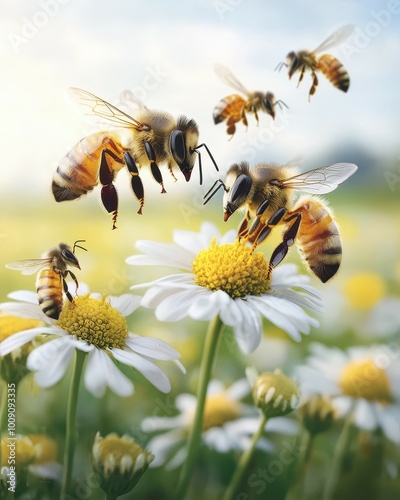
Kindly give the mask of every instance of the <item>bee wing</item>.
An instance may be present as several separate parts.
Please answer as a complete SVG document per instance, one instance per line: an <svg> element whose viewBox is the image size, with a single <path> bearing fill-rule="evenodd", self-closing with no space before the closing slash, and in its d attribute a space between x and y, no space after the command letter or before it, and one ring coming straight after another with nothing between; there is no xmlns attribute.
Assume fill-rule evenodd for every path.
<svg viewBox="0 0 400 500"><path fill-rule="evenodd" d="M94 116L101 119L101 123L111 125L115 127L135 128L134 129L139 131L149 128L126 113L104 100L85 90L72 87L68 89L68 94L74 105L78 105L78 108L87 116Z"/></svg>
<svg viewBox="0 0 400 500"><path fill-rule="evenodd" d="M335 163L335 164L314 169L286 179L279 182L279 187L303 191L303 192L315 194L323 194L328 193L336 189L340 183L344 181L354 173L358 168L355 164L347 163Z"/></svg>
<svg viewBox="0 0 400 500"><path fill-rule="evenodd" d="M5 267L8 269L21 271L22 274L27 275L33 274L50 265L52 261L52 258L42 258L40 259L33 259L21 260L5 264Z"/></svg>
<svg viewBox="0 0 400 500"><path fill-rule="evenodd" d="M343 42L353 33L354 29L354 25L349 24L342 27L337 30L333 33L317 47L314 51L316 53L324 51L338 45Z"/></svg>
<svg viewBox="0 0 400 500"><path fill-rule="evenodd" d="M228 68L223 65L219 64L215 64L214 69L216 73L221 80L232 88L247 95L250 93L246 88Z"/></svg>

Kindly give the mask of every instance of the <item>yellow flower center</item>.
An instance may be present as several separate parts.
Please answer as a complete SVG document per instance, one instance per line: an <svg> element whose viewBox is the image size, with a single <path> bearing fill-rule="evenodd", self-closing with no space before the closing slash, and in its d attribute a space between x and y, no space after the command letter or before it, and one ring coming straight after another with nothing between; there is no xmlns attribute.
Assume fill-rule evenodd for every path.
<svg viewBox="0 0 400 500"><path fill-rule="evenodd" d="M203 426L203 432L215 427L221 427L226 423L238 419L241 414L240 404L238 402L231 399L226 395L222 393L223 394L218 394L207 397L205 404Z"/></svg>
<svg viewBox="0 0 400 500"><path fill-rule="evenodd" d="M367 310L374 306L376 303L384 297L386 288L384 280L378 275L373 273L369 273L358 273L349 278L345 284L344 291L350 304L354 309L363 310Z"/></svg>
<svg viewBox="0 0 400 500"><path fill-rule="evenodd" d="M83 340L101 349L112 348L124 348L125 340L128 335L128 331L126 322L123 316L115 309L109 303L104 295L101 299L92 298L88 294L76 297L72 303L70 302L63 308L59 318L57 324L71 335L75 335L78 339Z"/></svg>
<svg viewBox="0 0 400 500"><path fill-rule="evenodd" d="M7 466L10 463L14 463L19 466L24 465L31 463L34 459L35 455L35 450L34 445L30 439L26 436L21 436L19 435L14 437L16 439L8 440L3 439L1 443L2 453L1 452L2 464L3 466Z"/></svg>
<svg viewBox="0 0 400 500"><path fill-rule="evenodd" d="M38 320L22 318L4 314L0 314L0 341L4 340L11 335L12 335L21 331L30 329L38 327L44 325L43 321Z"/></svg>
<svg viewBox="0 0 400 500"><path fill-rule="evenodd" d="M98 461L104 463L109 460L111 455L117 468L124 457L131 457L133 465L135 463L138 456L143 453L143 450L134 440L112 434L110 434L99 442L99 450Z"/></svg>
<svg viewBox="0 0 400 500"><path fill-rule="evenodd" d="M389 381L385 371L377 366L370 358L362 361L354 361L345 366L341 374L339 384L344 394L356 398L363 398L370 401L389 402L392 400Z"/></svg>
<svg viewBox="0 0 400 500"><path fill-rule="evenodd" d="M228 294L231 298L243 298L249 295L260 295L268 291L270 282L268 274L268 266L261 252L255 254L252 248L237 240L232 244L217 245L214 237L209 248L201 250L193 262L192 269L195 276L195 283L200 286L206 287L213 291L222 290Z"/></svg>
<svg viewBox="0 0 400 500"><path fill-rule="evenodd" d="M35 453L34 463L37 464L53 463L57 461L57 445L55 441L51 438L45 435L31 434L27 436L34 445Z"/></svg>

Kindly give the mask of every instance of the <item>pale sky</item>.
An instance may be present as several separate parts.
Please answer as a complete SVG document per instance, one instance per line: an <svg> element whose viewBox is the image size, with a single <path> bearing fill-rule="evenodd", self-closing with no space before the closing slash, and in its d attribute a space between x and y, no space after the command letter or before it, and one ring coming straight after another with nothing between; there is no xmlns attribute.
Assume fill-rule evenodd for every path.
<svg viewBox="0 0 400 500"><path fill-rule="evenodd" d="M207 142L222 170L235 161L270 161L284 163L301 157L305 166L311 168L338 161L355 161L349 157L342 157L343 152L362 151L367 156L382 157L382 161L400 154L398 134L400 121L399 60L400 0L376 2L362 0L319 2L303 0L276 2L261 0L153 1L37 0L0 0L0 53L2 61L0 88L2 175L0 195L3 200L13 192L34 197L48 195L52 175L60 160L77 141L92 129L65 101L65 89L70 86L82 87L117 105L122 89L133 90L149 108L163 109L174 115L184 114L198 121L201 142ZM297 78L289 81L286 71L276 72L275 67L291 50L314 49L336 29L347 24L355 25L354 36L343 45L329 51L343 62L350 75L351 83L347 95L336 89L322 76L316 93L309 103L307 98L311 80L307 73L300 87L296 88ZM213 63L223 63L251 90L270 90L290 108L273 122L268 115L260 114L260 127L256 128L253 116L249 116L249 129L246 134L240 123L233 140L228 142L224 124L214 126L211 113L219 99L234 92L215 75ZM210 176L216 176L211 164L204 155L204 168Z"/></svg>

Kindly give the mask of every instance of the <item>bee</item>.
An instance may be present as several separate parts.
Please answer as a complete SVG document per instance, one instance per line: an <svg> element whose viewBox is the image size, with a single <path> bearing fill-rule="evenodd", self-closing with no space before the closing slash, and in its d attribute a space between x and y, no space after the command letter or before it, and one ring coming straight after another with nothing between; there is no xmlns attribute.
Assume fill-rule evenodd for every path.
<svg viewBox="0 0 400 500"><path fill-rule="evenodd" d="M218 168L206 144L199 144L199 132L195 120L180 116L176 119L166 112L150 110L140 101L136 99L137 114L135 118L91 93L77 88L70 88L70 95L77 104L85 109L87 114L96 116L114 129L96 132L84 138L70 150L60 163L53 177L52 190L56 202L76 199L89 192L100 182L102 203L108 213L112 213L113 229L116 228L118 209L118 197L114 182L116 175L125 166L131 175L131 187L139 203L138 214L142 214L144 202L144 190L139 171L144 166L149 166L153 177L161 187L161 193L165 193L163 178L159 165L166 163L175 181L173 170L177 166L188 182L190 180L196 157L199 157L200 183L202 185L202 170L200 148L205 148L217 170Z"/></svg>
<svg viewBox="0 0 400 500"><path fill-rule="evenodd" d="M313 51L303 50L296 52L292 51L287 54L286 58L286 62L282 62L275 68L280 70L285 65L288 69L289 80L297 72L301 72L297 87L302 80L306 70L311 70L312 84L309 91L309 102L311 96L315 93L318 83L317 71L321 71L330 82L337 88L347 93L350 83L350 78L347 71L339 60L330 54L326 54L318 55L322 52L340 44L352 34L353 30L353 25L346 25L333 33Z"/></svg>
<svg viewBox="0 0 400 500"><path fill-rule="evenodd" d="M222 65L215 65L215 70L221 81L244 95L234 94L229 95L220 100L215 107L213 113L214 124L217 124L227 120L227 134L232 138L236 130L236 123L242 121L247 129L248 123L246 113L254 113L257 124L258 126L259 120L257 112L261 111L265 112L275 119L276 111L276 105L282 108L282 105L287 107L285 103L280 100L276 100L272 92L266 92L258 91L250 92L237 78L229 69Z"/></svg>
<svg viewBox="0 0 400 500"><path fill-rule="evenodd" d="M282 261L295 241L306 266L324 283L335 275L341 263L342 247L338 228L332 214L323 200L315 196L305 197L295 200L295 192L301 192L316 194L330 193L357 170L357 166L349 163L337 163L300 173L294 172L294 165L280 166L269 163L260 163L251 168L247 162L232 164L228 170L225 183L219 178L205 195L205 205L222 186L225 192L223 202L225 222L239 209L245 209L245 217L239 228L238 237L253 244L254 248L265 240L275 226L282 223L285 227L282 240L272 254L269 265L270 272Z"/></svg>
<svg viewBox="0 0 400 500"><path fill-rule="evenodd" d="M74 244L72 250L69 245L62 243L46 252L38 259L30 259L17 261L6 264L6 268L14 270L18 270L25 275L29 275L37 272L36 285L39 306L46 315L51 318L57 320L62 309L63 301L63 291L71 303L73 300L72 296L68 289L66 278L69 274L78 288L78 282L76 276L66 266L71 266L80 269L79 261L74 254L76 246L86 251L86 249L78 244L86 240L77 240Z"/></svg>

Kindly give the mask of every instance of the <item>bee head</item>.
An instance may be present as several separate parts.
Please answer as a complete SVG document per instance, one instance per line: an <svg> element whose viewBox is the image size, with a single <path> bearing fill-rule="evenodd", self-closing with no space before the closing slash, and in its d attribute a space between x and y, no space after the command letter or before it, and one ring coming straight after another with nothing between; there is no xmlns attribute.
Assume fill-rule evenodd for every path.
<svg viewBox="0 0 400 500"><path fill-rule="evenodd" d="M294 73L299 67L299 58L296 53L293 51L289 53L288 53L286 57L286 63L288 68L288 72L289 78L290 79Z"/></svg>
<svg viewBox="0 0 400 500"><path fill-rule="evenodd" d="M224 211L224 221L227 221L234 212L245 204L248 199L252 185L252 179L248 174L243 172L242 165L233 165L229 170L226 179L226 188L223 201Z"/></svg>
<svg viewBox="0 0 400 500"><path fill-rule="evenodd" d="M263 106L266 112L274 119L275 119L275 98L273 93L269 92L268 92L264 95L263 100Z"/></svg>
<svg viewBox="0 0 400 500"><path fill-rule="evenodd" d="M60 243L59 247L61 252L62 259L64 260L66 264L76 268L80 269L79 261L78 260L74 254L73 251L70 246L64 243ZM75 249L75 244L74 247Z"/></svg>
<svg viewBox="0 0 400 500"><path fill-rule="evenodd" d="M185 117L181 115L178 119L176 128L171 132L169 140L169 145L171 153L174 159L184 176L187 182L190 180L191 174L195 163L196 157L193 153L198 144L198 138L199 136L197 124L193 119L189 120Z"/></svg>

